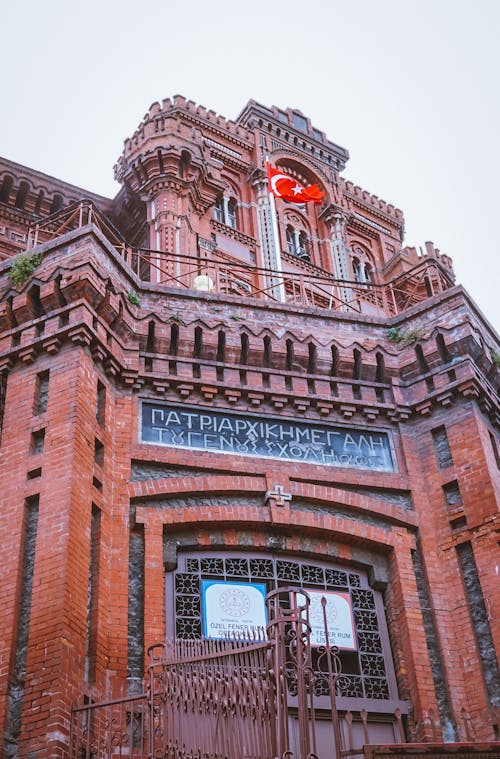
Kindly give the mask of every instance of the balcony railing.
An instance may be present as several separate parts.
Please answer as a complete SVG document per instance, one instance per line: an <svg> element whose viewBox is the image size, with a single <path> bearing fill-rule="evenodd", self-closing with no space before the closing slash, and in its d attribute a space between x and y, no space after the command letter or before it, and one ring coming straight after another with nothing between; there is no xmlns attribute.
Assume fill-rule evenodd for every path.
<svg viewBox="0 0 500 759"><path fill-rule="evenodd" d="M194 290L261 299L348 313L394 316L421 302L452 287L454 283L450 275L436 259L428 258L386 283L380 284L341 280L337 279L327 272L304 261L283 255L283 271L265 269L239 262L217 249L213 251L204 250L195 256L131 247L107 218L89 200L68 207L34 224L28 233L28 250L53 240L70 231L90 225L97 228L141 281L181 289Z"/></svg>

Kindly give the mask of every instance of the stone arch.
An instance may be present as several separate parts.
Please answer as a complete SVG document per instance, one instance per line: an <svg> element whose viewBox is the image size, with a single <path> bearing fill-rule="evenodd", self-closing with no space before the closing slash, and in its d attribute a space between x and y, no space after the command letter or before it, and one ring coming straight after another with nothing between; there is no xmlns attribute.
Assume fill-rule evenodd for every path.
<svg viewBox="0 0 500 759"><path fill-rule="evenodd" d="M363 245L356 241L351 246L350 251L350 267L353 280L365 284L371 284L375 282L375 274L376 268L373 254Z"/></svg>
<svg viewBox="0 0 500 759"><path fill-rule="evenodd" d="M4 203L8 203L10 196L14 183L14 178L11 174L5 173L2 179L2 183L0 187L0 202Z"/></svg>
<svg viewBox="0 0 500 759"><path fill-rule="evenodd" d="M242 219L242 215L238 209L241 194L240 190L235 182L224 173L221 178L224 184L226 189L216 197L214 208L214 219L219 222L233 229L241 229Z"/></svg>
<svg viewBox="0 0 500 759"><path fill-rule="evenodd" d="M332 200L328 194L328 189L329 179L324 166L312 160L304 155L298 155L294 150L279 149L281 150L275 150L270 153L273 163L285 170L288 165L293 171L297 170L302 173L303 177L308 183L312 184L316 183L320 185L321 189L325 191L325 202L329 203Z"/></svg>
<svg viewBox="0 0 500 759"><path fill-rule="evenodd" d="M318 184L320 188L325 194L324 202L330 202L327 182L322 174L317 167L312 165L301 157L299 159L285 154L275 157L275 165L304 185Z"/></svg>

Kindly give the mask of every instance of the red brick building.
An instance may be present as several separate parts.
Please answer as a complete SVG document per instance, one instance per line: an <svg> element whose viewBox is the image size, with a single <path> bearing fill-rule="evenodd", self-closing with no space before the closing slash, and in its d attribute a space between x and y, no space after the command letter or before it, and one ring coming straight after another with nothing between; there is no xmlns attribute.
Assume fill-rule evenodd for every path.
<svg viewBox="0 0 500 759"><path fill-rule="evenodd" d="M346 717L366 708L370 743L394 743L398 713L408 742L468 742L496 755L500 701L500 532L499 339L463 288L455 284L451 260L428 243L423 251L403 246L403 212L341 176L349 156L297 110L269 109L251 101L233 122L177 96L153 105L125 146L114 170L122 189L114 199L101 197L10 161L0 160L0 444L2 480L0 707L4 757L118 756L70 744L71 706L141 694L149 647L171 637L199 639L226 622L209 608L209 587L228 593L234 619L246 586L258 593L291 586L346 604L353 627L337 629L342 678L337 682L337 704L343 738L348 732ZM269 203L265 157L302 185L318 184L325 195L322 204ZM318 754L328 758L328 705L318 703Z"/></svg>

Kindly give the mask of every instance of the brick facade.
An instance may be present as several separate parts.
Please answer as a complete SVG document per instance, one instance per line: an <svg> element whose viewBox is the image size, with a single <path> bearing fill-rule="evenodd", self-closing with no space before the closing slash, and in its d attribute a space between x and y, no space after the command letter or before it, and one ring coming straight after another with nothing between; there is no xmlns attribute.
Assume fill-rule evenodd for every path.
<svg viewBox="0 0 500 759"><path fill-rule="evenodd" d="M390 637L384 655L398 687L388 700L403 705L409 738L459 740L491 741L498 738L500 625L499 554L500 455L498 338L463 288L454 284L451 260L428 243L424 252L401 247L404 221L400 210L342 178L348 151L329 141L300 112L265 108L251 100L234 123L177 96L153 105L126 146L114 170L123 190L109 200L0 159L0 447L2 474L0 709L5 757L68 757L70 707L86 697L98 700L121 697L140 688L147 648L174 632L172 582L182 556L268 556L363 572L380 599L379 616ZM316 428L388 435L393 467L372 467L363 455L331 461L296 455L294 460L219 450L215 435L190 448L143 442L140 411L145 401L190 413L215 410L243 419L309 423ZM267 194L264 157L303 184L318 183L325 193L323 205L297 206L277 199L275 232ZM39 264L22 282L8 276L14 254L27 250L41 255Z"/></svg>

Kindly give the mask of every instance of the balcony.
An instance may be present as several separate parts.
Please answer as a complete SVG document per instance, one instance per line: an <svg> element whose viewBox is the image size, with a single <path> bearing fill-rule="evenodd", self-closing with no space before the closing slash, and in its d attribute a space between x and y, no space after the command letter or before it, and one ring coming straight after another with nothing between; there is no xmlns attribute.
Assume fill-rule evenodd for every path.
<svg viewBox="0 0 500 759"><path fill-rule="evenodd" d="M347 313L391 317L402 313L413 306L454 286L451 276L437 259L427 258L384 284L339 280L324 270L285 252L283 256L282 271L265 269L238 261L217 248L211 249L207 246L196 255L179 254L130 246L106 217L88 200L68 207L34 224L29 230L27 244L28 250L58 238L70 231L88 226L96 227L141 281L182 290L191 290L265 300Z"/></svg>

